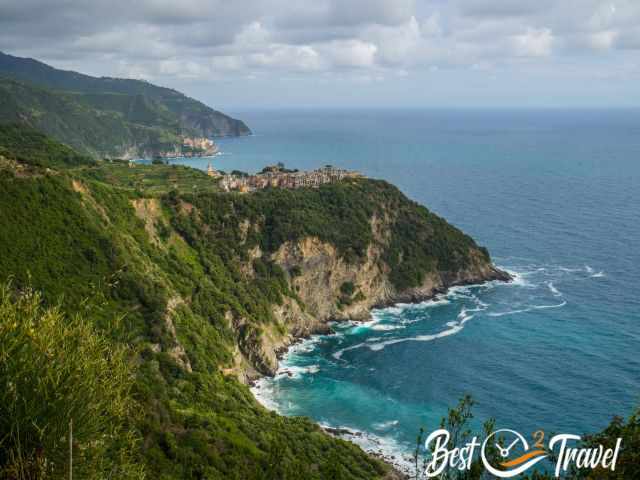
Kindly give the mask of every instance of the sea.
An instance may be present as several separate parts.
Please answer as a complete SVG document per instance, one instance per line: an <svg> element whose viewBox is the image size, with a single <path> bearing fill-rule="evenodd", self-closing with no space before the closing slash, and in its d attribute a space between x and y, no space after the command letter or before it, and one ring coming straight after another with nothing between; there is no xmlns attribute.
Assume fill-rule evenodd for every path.
<svg viewBox="0 0 640 480"><path fill-rule="evenodd" d="M211 158L173 160L205 170L210 160L216 169L254 172L269 164L280 162L291 168L312 169L328 164L353 170L395 184L409 197L442 216L488 248L496 265L512 273L515 281L455 288L433 300L372 311L369 322L335 324L336 335L316 336L290 349L275 378L261 380L252 391L264 405L288 416L307 416L324 426L349 430L351 439L368 450L380 453L407 469L420 427L429 432L439 428L440 419L468 393L475 400L471 428L479 432L485 419L495 418L496 428L515 429L529 439L534 431L583 434L602 430L615 415L629 416L640 404L640 110L488 110L300 109L234 112L254 130L252 137L219 139L220 154Z"/></svg>

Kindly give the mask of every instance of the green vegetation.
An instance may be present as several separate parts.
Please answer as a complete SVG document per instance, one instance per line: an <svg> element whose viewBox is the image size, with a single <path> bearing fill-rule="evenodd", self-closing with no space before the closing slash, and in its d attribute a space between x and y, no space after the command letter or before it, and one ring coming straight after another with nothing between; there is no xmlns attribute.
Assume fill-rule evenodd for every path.
<svg viewBox="0 0 640 480"><path fill-rule="evenodd" d="M0 163L0 282L11 281L11 292L6 292L1 321L17 325L19 336L2 338L2 349L24 345L26 357L11 355L18 365L3 359L4 411L13 411L25 402L44 408L33 391L35 379L64 369L70 373L68 380L58 377L42 385L48 395L59 394L70 403L57 414L46 409L31 430L22 424L26 417L15 417L24 430L19 439L21 456L16 455L13 440L0 444L0 466L14 479L16 465L38 466L44 440L37 427L54 420L57 426L45 447L46 458L65 458L68 420L73 415L75 425L85 424L92 429L79 433L77 449L88 443L87 458L81 461L99 479L99 472L119 468L134 475L144 470L149 477L163 479L371 479L383 476L387 468L352 444L328 436L309 419L280 417L258 405L247 387L221 369L233 367L236 347L259 369L263 368L254 349L266 331L282 329L273 320L270 306L291 295L283 271L269 262L255 260L252 278L242 273L241 251L230 240L236 236L213 231L198 220L200 213L175 192L154 197L124 185L110 185L109 168L130 169L117 163L48 171L38 164L54 164L55 151L64 147L44 141L29 148L33 158L39 158L28 175L19 174L20 164ZM31 317L46 340L75 339L56 347L55 361L38 360L40 340L27 343ZM97 388L109 389L102 397L83 405L97 417L95 427L81 419L76 401ZM122 377L118 365L137 365L133 385L122 383L123 390L111 390L110 375ZM25 372L25 388L11 398L11 378L19 367ZM97 434L106 422L120 433L121 443L113 444ZM31 288L42 293L39 310L19 298ZM37 315L10 313L13 304L18 310L39 311ZM6 154L18 158L9 145L2 145ZM3 424L0 439L13 427ZM94 377L98 366L102 364L103 377ZM121 457L121 444L131 456ZM106 463L96 466L95 458L104 458ZM107 400L115 410L104 410ZM53 158L46 157L53 144ZM219 194L204 194L211 200ZM97 436L104 442L91 443ZM123 472L111 478L125 478ZM123 318L116 326L113 318Z"/></svg>
<svg viewBox="0 0 640 480"><path fill-rule="evenodd" d="M257 259L249 254L256 247L269 254L286 242L312 235L333 244L347 262L361 262L372 242L382 249L396 287L416 286L428 272L454 270L470 263L476 254L488 261L488 253L442 219L405 198L396 188L382 181L354 180L311 190L263 190L250 195L222 194L202 172L165 165L128 166L121 162L95 162L35 132L14 126L1 126L0 131L0 387L0 478L17 479L59 478L65 472L69 419L74 423L78 478L118 478L199 479L358 480L384 477L388 468L350 443L329 437L306 418L285 418L263 409L230 371L249 364L259 371L269 370L259 352L262 337L288 332L272 315L273 305L299 300L290 288L287 274L265 255ZM575 472L581 478L637 478L640 423L636 414L626 423L617 418L605 431L585 441L610 445L618 435L624 437L624 450L619 466L620 477ZM444 425L464 439L472 402L466 400L446 418ZM346 281L340 288L341 300L354 302L362 295L357 285ZM371 227L373 218L386 221L383 232ZM300 266L292 266L288 275L301 276ZM468 478L478 478L476 465Z"/></svg>
<svg viewBox="0 0 640 480"><path fill-rule="evenodd" d="M135 379L131 353L124 345L117 345L96 331L90 323L79 315L67 317L56 307L42 308L40 295L28 289L13 295L8 285L0 283L0 479L62 478L69 469L69 433L73 421L73 473L79 478L101 478L144 479L144 467L139 456L139 434L131 427L137 412L131 391Z"/></svg>
<svg viewBox="0 0 640 480"><path fill-rule="evenodd" d="M152 156L155 152L170 151L182 143L177 131L155 126L149 126L130 122L117 112L99 110L78 101L74 94L53 91L12 80L0 78L0 123L20 123L29 125L74 148L86 155L96 158L122 156L127 153L136 153L140 156Z"/></svg>
<svg viewBox="0 0 640 480"><path fill-rule="evenodd" d="M16 124L0 125L0 155L24 164L41 167L49 167L54 168L76 166L94 164L93 160L85 156L80 155L72 149L52 140L37 130Z"/></svg>
<svg viewBox="0 0 640 480"><path fill-rule="evenodd" d="M168 193L173 190L188 193L220 192L218 181L210 177L203 171L196 169L174 164L169 165L162 161L155 162L151 165L138 163L130 167L128 162L104 162L91 168L86 168L75 172L88 179L96 180L111 185L143 194L153 196Z"/></svg>
<svg viewBox="0 0 640 480"><path fill-rule="evenodd" d="M469 265L475 252L486 260L490 260L485 249L478 247L474 240L422 206L409 200L395 187L383 181L354 179L313 189L286 190L282 189L269 189L258 191L250 195L232 194L184 195L183 200L194 205L200 213L198 220L211 228L210 236L234 246L243 245L245 251L259 245L263 251L274 252L285 242L312 236L334 245L347 262L358 262L366 256L368 246L373 242L381 243L384 250L383 260L391 267L390 279L399 291L420 285L426 273L438 271L456 271ZM389 218L389 240L373 238L371 219L374 215L379 219ZM247 238L243 239L237 225L243 218L256 227L248 232Z"/></svg>
<svg viewBox="0 0 640 480"><path fill-rule="evenodd" d="M354 294L355 290L355 285L351 282L345 282L341 285L340 289L341 293L346 296L350 297Z"/></svg>
<svg viewBox="0 0 640 480"><path fill-rule="evenodd" d="M128 153L138 156L151 156L160 151L169 151L182 147L181 136L211 137L247 135L251 133L246 125L174 90L157 86L144 81L112 78L96 78L74 72L59 70L32 59L16 57L0 53L0 76L7 79L0 79L0 122L21 122L35 127L84 153L97 157L118 157Z"/></svg>
<svg viewBox="0 0 640 480"><path fill-rule="evenodd" d="M640 478L640 409L625 422L621 417L614 417L609 426L597 434L584 436L582 441L576 445L572 444L572 448L598 448L601 444L604 449L614 449L618 438L622 439L620 455L614 471L600 467L579 469L573 464L566 473L562 474L562 478L577 480L623 480ZM450 432L450 439L446 446L450 451L457 447L462 447L474 436L478 436L480 443L495 430L495 422L492 418L484 422L482 436L474 433L470 424L474 417L472 410L475 403L471 396L467 395L461 399L456 407L449 408L447 416L442 418L439 427ZM438 478L454 480L477 480L493 477L485 468L477 452L468 470L447 466ZM433 452L425 450L424 441L426 440L425 429L421 427L417 440L413 458L414 464L414 474L412 478L418 479L425 478L422 473L432 459ZM537 469L516 477L523 480L551 480L557 477L551 472ZM497 466L504 460L500 455L495 443L487 444L486 455L491 465ZM544 447L553 464L557 461L557 451L551 451ZM499 436L496 443L505 448L505 439Z"/></svg>
<svg viewBox="0 0 640 480"><path fill-rule="evenodd" d="M442 418L438 428L446 430L450 435L446 448L451 450L465 446L474 436L470 423L474 417L472 410L475 403L470 394L461 398L457 406L448 409L447 416ZM489 473L485 471L481 458L477 455L472 460L467 469L445 468L441 476L435 478L444 478L452 480L479 480L483 478L488 478ZM415 469L415 479L426 478L422 474L427 468L434 452L425 450L424 442L426 438L425 431L422 427L419 433L413 458ZM487 445L486 456L492 465L497 465L500 459L497 447L495 443ZM494 431L495 423L494 419L488 419L483 425L483 436L479 436L481 442ZM498 438L498 443L503 446L503 440Z"/></svg>

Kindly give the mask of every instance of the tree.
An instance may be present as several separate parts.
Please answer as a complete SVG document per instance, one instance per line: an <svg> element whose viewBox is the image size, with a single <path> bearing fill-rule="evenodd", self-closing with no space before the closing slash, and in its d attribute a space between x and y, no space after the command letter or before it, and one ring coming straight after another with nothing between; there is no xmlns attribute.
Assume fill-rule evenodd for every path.
<svg viewBox="0 0 640 480"><path fill-rule="evenodd" d="M449 408L447 416L441 419L440 428L448 431L450 435L447 447L450 451L467 443L474 435L468 424L473 418L472 408L475 403L470 395L465 395L455 408ZM492 478L485 469L479 457L471 462L468 469L460 470L453 468L447 468L437 477L441 480L479 480L485 478ZM423 462L420 466L420 454L424 449L423 442L425 438L425 430L421 428L417 440L417 447L414 454L415 470L415 479L425 478L424 472L432 452L425 452ZM486 450L487 457L492 464L497 464L498 456L497 448L491 443ZM494 419L489 419L483 425L484 436L487 437L494 431L495 423ZM502 439L498 437L498 443L502 444Z"/></svg>

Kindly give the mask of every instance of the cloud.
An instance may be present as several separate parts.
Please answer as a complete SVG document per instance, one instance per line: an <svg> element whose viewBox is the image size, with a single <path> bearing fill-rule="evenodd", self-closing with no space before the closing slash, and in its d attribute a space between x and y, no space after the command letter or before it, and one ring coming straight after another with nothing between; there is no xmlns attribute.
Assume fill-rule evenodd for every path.
<svg viewBox="0 0 640 480"><path fill-rule="evenodd" d="M586 70L592 62L627 75L638 70L627 68L640 44L640 2L636 0L416 0L207 0L113 0L109 2L85 0L0 0L0 49L14 54L36 57L64 68L72 68L98 75L123 74L180 85L182 81L206 82L252 78L279 78L290 74L297 78L351 80L373 79L377 83L390 79L410 79L416 74L449 71L514 74L526 67L562 74L567 65L579 64Z"/></svg>
<svg viewBox="0 0 640 480"><path fill-rule="evenodd" d="M372 67L375 63L378 47L371 43L356 39L343 41L343 40L334 41L320 46L321 51L330 64L337 67L358 68Z"/></svg>
<svg viewBox="0 0 640 480"><path fill-rule="evenodd" d="M459 7L462 15L473 17L488 18L519 17L528 16L542 12L548 9L554 2L551 0L538 0L534 1L520 0L468 0L459 2Z"/></svg>
<svg viewBox="0 0 640 480"><path fill-rule="evenodd" d="M537 29L529 28L526 33L519 35L515 35L513 38L515 51L516 55L520 56L543 57L551 55L552 48L554 39L551 30L546 28L538 30Z"/></svg>

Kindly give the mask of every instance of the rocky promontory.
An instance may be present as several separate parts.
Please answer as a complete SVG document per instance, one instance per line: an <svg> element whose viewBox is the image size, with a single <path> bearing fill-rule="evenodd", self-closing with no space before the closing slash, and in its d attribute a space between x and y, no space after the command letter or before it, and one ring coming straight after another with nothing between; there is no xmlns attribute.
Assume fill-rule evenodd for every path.
<svg viewBox="0 0 640 480"><path fill-rule="evenodd" d="M475 284L491 281L510 281L510 275L494 266L486 249L477 245L473 239L424 207L408 199L396 187L384 182L359 177L316 189L290 190L273 189L245 195L224 194L206 203L199 197L190 198L190 217L197 211L198 227L210 235L224 225L234 224L233 246L242 276L250 281L257 281L267 271L277 275L284 294L271 308L272 321L262 325L259 332L243 339L236 350L234 371L245 381L262 374L274 375L278 367L278 355L298 339L317 333L326 333L330 321L369 319L371 308L427 300L453 286ZM243 329L245 320L234 317L231 321L235 329ZM217 208L216 215L202 210Z"/></svg>

